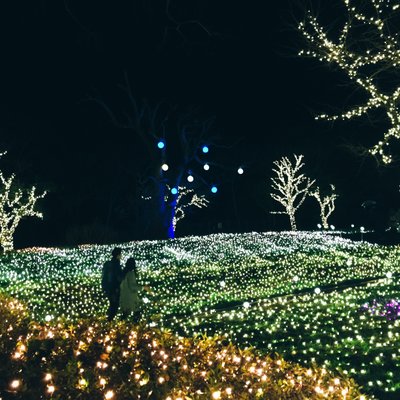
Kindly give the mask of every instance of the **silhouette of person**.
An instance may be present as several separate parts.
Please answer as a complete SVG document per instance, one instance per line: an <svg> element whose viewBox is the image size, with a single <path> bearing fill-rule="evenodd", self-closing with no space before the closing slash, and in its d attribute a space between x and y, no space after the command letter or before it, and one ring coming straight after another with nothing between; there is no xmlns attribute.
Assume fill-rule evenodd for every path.
<svg viewBox="0 0 400 400"><path fill-rule="evenodd" d="M104 263L102 273L102 287L105 294L109 302L107 314L108 321L111 321L116 315L118 311L119 302L120 296L120 284L122 280L122 268L120 263L122 252L122 248L117 247L112 250L112 259Z"/></svg>

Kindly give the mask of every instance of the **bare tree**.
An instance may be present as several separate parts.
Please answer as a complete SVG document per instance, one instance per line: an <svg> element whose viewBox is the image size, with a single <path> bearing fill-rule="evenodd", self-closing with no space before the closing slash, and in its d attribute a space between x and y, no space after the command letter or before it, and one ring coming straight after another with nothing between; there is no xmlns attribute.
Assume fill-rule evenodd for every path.
<svg viewBox="0 0 400 400"><path fill-rule="evenodd" d="M188 178L192 177L188 184L190 189L197 192L195 198L201 198L200 191L209 186L209 180L206 176L212 174L208 170L209 165L216 166L215 162L210 162L208 154L204 152L205 147L216 145L216 137L213 133L215 118L203 116L197 109L193 108L182 110L162 102L152 106L148 102L138 100L134 95L126 74L126 83L122 88L127 96L129 108L122 117L117 117L107 104L98 97L91 98L103 107L115 125L123 129L129 129L136 137L139 145L146 157L141 157L143 164L136 166L140 173L139 179L141 190L140 196L151 216L156 216L157 230L163 236L174 237L176 225L176 213L179 209L180 189Z"/></svg>
<svg viewBox="0 0 400 400"><path fill-rule="evenodd" d="M282 159L273 162L277 169L272 169L278 177L272 178L272 189L278 193L271 193L271 197L282 205L285 209L285 211L275 211L270 213L279 214L287 214L289 217L292 230L297 230L295 214L298 209L303 203L315 181L310 179L300 172L301 168L305 165L302 161L304 155L294 155L295 159L293 165L287 157L282 157Z"/></svg>
<svg viewBox="0 0 400 400"><path fill-rule="evenodd" d="M335 209L335 201L338 196L335 192L335 186L330 184L331 188L331 193L326 195L321 198L320 190L319 187L310 192L310 196L314 197L318 202L320 206L320 213L322 225L324 229L329 229L328 219Z"/></svg>
<svg viewBox="0 0 400 400"><path fill-rule="evenodd" d="M310 11L306 15L305 20L299 24L299 29L307 43L307 48L301 51L299 55L315 58L319 61L327 63L343 72L356 88L361 88L366 96L364 104L356 105L338 115L321 114L316 119L335 120L339 119L346 120L367 115L374 110L382 110L386 116L385 122L388 126L381 139L369 149L369 153L386 163L392 162L393 158L391 154L391 141L396 141L400 139L400 117L399 102L400 98L399 71L400 60L399 21L399 14L400 8L397 0L382 1L378 0L343 0L345 14L345 21L338 31L325 29Z"/></svg>
<svg viewBox="0 0 400 400"><path fill-rule="evenodd" d="M26 191L18 187L15 182L15 173L8 177L5 177L2 171L0 171L0 182L1 186L0 191L0 245L4 251L10 251L14 249L13 238L15 231L19 224L21 219L25 217L35 217L42 218L42 213L36 210L35 207L37 201L45 196L46 192L37 195L35 185ZM2 153L0 156L4 155L6 153Z"/></svg>

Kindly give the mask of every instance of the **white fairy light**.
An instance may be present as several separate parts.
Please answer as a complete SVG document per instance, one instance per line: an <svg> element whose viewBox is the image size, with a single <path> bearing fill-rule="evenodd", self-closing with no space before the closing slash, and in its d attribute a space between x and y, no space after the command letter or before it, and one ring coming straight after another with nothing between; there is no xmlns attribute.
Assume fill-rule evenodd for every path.
<svg viewBox="0 0 400 400"><path fill-rule="evenodd" d="M310 192L310 196L314 197L318 202L320 206L320 214L322 225L324 229L329 229L328 219L330 215L331 215L335 208L335 201L338 196L335 192L335 186L331 184L331 194L324 196L321 198L319 186L314 190Z"/></svg>
<svg viewBox="0 0 400 400"><path fill-rule="evenodd" d="M47 192L37 195L35 185L26 191L16 187L14 174L7 178L3 174L0 170L0 185L2 186L0 189L0 245L5 251L9 251L13 249L13 238L15 231L19 224L22 218L31 216L31 217L43 218L43 214L34 209L37 201L45 196ZM4 154L3 152L0 156Z"/></svg>
<svg viewBox="0 0 400 400"><path fill-rule="evenodd" d="M344 5L348 15L336 39L330 36L327 29L322 27L316 17L308 11L305 21L300 23L298 28L306 40L309 46L307 50L300 51L298 55L314 58L322 62L326 62L344 72L353 84L363 89L367 96L366 100L363 105L358 105L338 115L331 115L321 114L316 118L333 121L339 119L346 120L367 115L373 110L382 109L386 115L388 127L381 140L370 148L369 152L379 158L385 163L392 163L392 157L389 152L391 140L400 140L400 111L398 106L400 95L400 86L394 82L389 90L384 85L382 89L379 81L383 71L391 70L398 71L400 63L399 36L397 31L393 32L393 11L397 9L399 5L393 0L368 0L369 7L364 7L360 4L344 0ZM362 31L362 37L358 36Z"/></svg>
<svg viewBox="0 0 400 400"><path fill-rule="evenodd" d="M297 230L295 215L296 211L303 203L309 192L312 185L314 184L315 180L311 180L303 174L298 171L305 165L302 163L303 155L294 155L295 161L293 165L287 157L285 157L273 163L277 168L272 170L278 176L272 179L272 189L279 193L270 193L272 198L282 204L286 211L270 212L276 214L287 214L290 220L291 228L293 231Z"/></svg>

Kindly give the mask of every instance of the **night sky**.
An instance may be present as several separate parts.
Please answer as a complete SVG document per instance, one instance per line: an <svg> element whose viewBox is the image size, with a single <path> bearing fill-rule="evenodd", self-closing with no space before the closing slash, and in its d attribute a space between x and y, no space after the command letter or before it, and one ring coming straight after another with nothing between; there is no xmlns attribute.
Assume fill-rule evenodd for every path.
<svg viewBox="0 0 400 400"><path fill-rule="evenodd" d="M208 209L196 210L179 224L177 235L202 234L220 231L229 232L289 229L288 216L268 213L282 208L269 196L272 162L286 155L305 154L306 171L323 189L334 183L340 196L330 222L341 228L348 228L351 223L382 227L400 203L397 166L379 168L373 159L356 156L350 145L369 145L378 140L382 130L379 124L372 125L366 120L332 123L313 120L316 113L340 109L354 100L354 92L342 75L315 61L296 57L303 41L295 29L295 21L301 19L304 12L299 1L282 0L273 2L239 2L224 0L172 1L169 17L165 11L166 0L135 0L121 2L21 0L2 7L4 33L1 39L0 112L0 149L9 152L0 162L5 173L16 172L20 181L50 191L38 205L45 215L43 220L25 219L16 232L16 247L35 245L71 245L84 242L110 242L154 237L154 233L144 229L137 219L135 178L145 155L132 130L119 128L95 99L101 99L120 120L130 111L121 89L127 75L136 99L154 104L163 101L180 109L197 106L204 115L215 117L214 129L223 145L213 152L226 171L218 176L219 190ZM314 229L319 221L319 206L311 197L297 213L299 229ZM373 209L365 209L360 205L368 199L377 202ZM241 164L246 169L243 176L234 175L234 171ZM177 21L199 21L178 25Z"/></svg>

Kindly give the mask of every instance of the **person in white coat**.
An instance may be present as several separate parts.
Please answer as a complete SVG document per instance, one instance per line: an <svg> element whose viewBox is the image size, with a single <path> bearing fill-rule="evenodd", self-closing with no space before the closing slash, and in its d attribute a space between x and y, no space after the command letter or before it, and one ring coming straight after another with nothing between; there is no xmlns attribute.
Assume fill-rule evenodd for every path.
<svg viewBox="0 0 400 400"><path fill-rule="evenodd" d="M122 281L120 285L120 307L122 314L122 318L125 319L131 314L134 314L134 319L138 320L140 316L140 311L142 302L139 296L139 290L142 288L138 285L137 278L138 280L138 275L135 258L129 258L126 263L125 267L123 271L123 277Z"/></svg>

